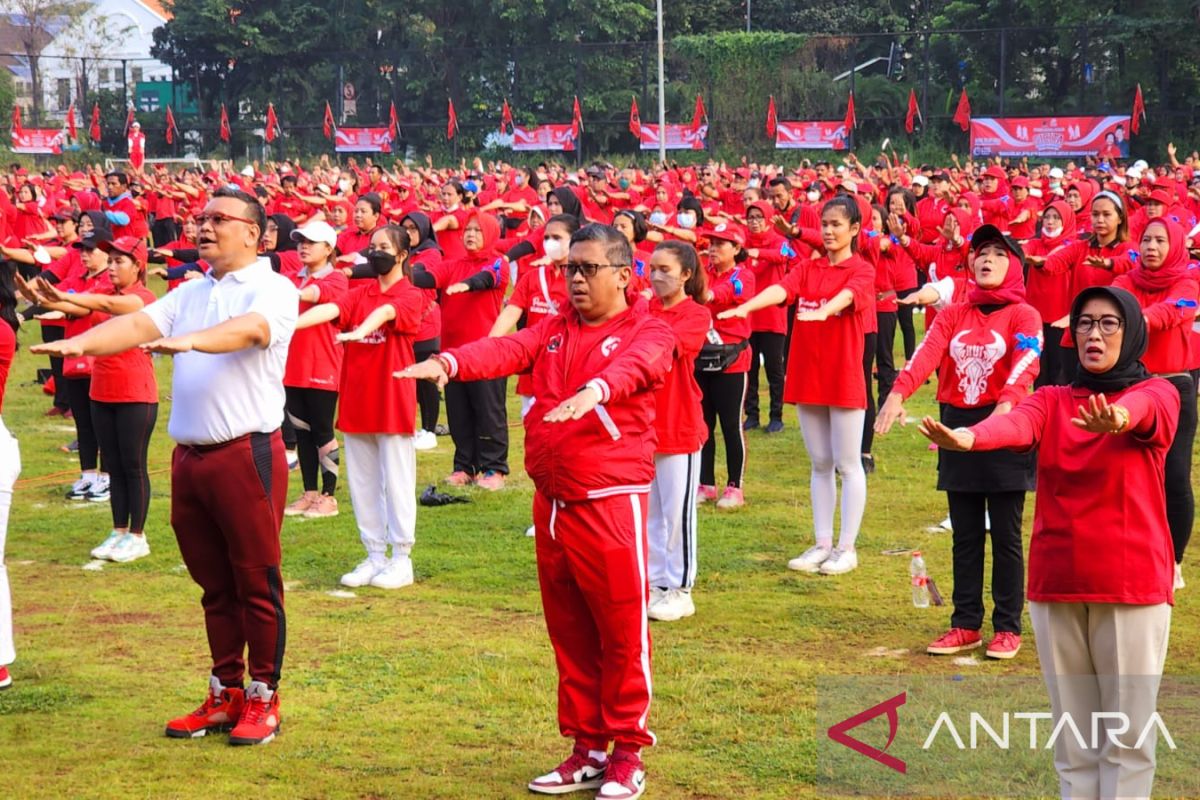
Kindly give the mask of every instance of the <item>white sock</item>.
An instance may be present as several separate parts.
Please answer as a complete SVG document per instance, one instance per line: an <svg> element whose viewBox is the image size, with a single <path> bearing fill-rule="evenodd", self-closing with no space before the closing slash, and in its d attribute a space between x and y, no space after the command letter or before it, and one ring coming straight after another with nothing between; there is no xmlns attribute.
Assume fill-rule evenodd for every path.
<svg viewBox="0 0 1200 800"><path fill-rule="evenodd" d="M589 758L602 763L607 761L608 756L606 751L589 750L588 753Z"/></svg>
<svg viewBox="0 0 1200 800"><path fill-rule="evenodd" d="M81 479L86 480L96 480L98 476L96 471L85 471L81 472Z"/></svg>

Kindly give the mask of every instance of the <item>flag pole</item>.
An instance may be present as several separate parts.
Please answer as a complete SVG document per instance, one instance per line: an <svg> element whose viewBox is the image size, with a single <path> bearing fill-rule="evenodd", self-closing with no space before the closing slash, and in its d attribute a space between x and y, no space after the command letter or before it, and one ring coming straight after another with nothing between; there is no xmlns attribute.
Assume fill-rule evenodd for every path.
<svg viewBox="0 0 1200 800"><path fill-rule="evenodd" d="M663 13L663 0L657 0L657 48L658 70L658 121L659 155L660 163L665 164L666 154L665 139L666 135L665 124L665 87L664 64Z"/></svg>

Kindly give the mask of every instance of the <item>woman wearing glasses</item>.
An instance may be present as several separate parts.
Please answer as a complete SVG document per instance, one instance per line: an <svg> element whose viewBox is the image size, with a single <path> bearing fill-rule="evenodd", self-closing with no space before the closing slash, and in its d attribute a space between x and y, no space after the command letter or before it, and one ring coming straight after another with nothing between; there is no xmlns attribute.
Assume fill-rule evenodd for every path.
<svg viewBox="0 0 1200 800"><path fill-rule="evenodd" d="M1082 748L1075 736L1059 736L1054 749L1062 797L1150 797L1154 773L1155 736L1141 736L1154 712L1168 641L1173 596L1172 543L1166 512L1163 464L1175 435L1179 394L1167 381L1152 377L1140 359L1147 351L1148 332L1143 310L1133 294L1116 287L1091 287L1075 298L1068 320L1081 367L1071 386L1043 386L1006 416L993 416L970 428L952 429L926 416L919 430L943 449L957 451L1038 450L1036 503L1029 559L1030 615L1056 728L1066 713L1081 731L1102 713L1124 714L1127 734L1110 727L1099 748Z"/></svg>
<svg viewBox="0 0 1200 800"><path fill-rule="evenodd" d="M939 313L926 337L898 377L879 414L874 430L882 435L907 416L903 404L937 368L941 420L951 427L974 424L994 415L1004 415L1025 398L1038 372L1041 347L1041 316L1025 301L1021 250L994 226L986 224L973 234L969 257L974 283L963 302L954 303ZM1031 455L1020 453L963 454L939 451L938 490L946 491L953 538L954 610L949 631L927 646L930 654L947 655L981 646L985 552L990 520L993 554L992 582L994 636L986 651L989 658L1010 659L1019 653L1024 579L1021 523L1026 491L1034 490Z"/></svg>
<svg viewBox="0 0 1200 800"><path fill-rule="evenodd" d="M1145 316L1149 338L1146 352L1142 360L1149 372L1170 382L1179 393L1181 402L1177 433L1166 456L1165 481L1167 516L1173 543L1175 567L1174 588L1184 587L1181 566L1194 521L1195 510L1191 479L1193 442L1197 426L1197 391L1189 368L1194 356L1190 342L1200 286L1188 267L1188 252L1185 232L1178 224L1168 218L1155 218L1147 224L1141 237L1138 267L1114 280L1113 285L1128 290L1137 300Z"/></svg>

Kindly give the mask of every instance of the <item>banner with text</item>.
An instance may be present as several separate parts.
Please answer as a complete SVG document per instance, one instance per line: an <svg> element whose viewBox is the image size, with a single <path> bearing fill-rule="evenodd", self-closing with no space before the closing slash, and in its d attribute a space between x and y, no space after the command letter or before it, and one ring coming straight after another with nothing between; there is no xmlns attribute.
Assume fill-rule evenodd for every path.
<svg viewBox="0 0 1200 800"><path fill-rule="evenodd" d="M392 153L391 140L387 126L382 127L345 127L337 128L335 132L335 151L341 153L366 152L373 152Z"/></svg>
<svg viewBox="0 0 1200 800"><path fill-rule="evenodd" d="M62 154L65 138L65 133L63 129L41 129L25 128L19 136L14 132L12 136L11 145L12 152L22 154Z"/></svg>
<svg viewBox="0 0 1200 800"><path fill-rule="evenodd" d="M1098 156L1104 158L1127 158L1129 153L1129 115L1067 117L1069 116L995 118L980 117L971 119L970 144L972 155L984 157L995 156L1068 157Z"/></svg>
<svg viewBox="0 0 1200 800"><path fill-rule="evenodd" d="M842 150L846 148L846 132L844 120L825 120L823 121L778 121L776 131L776 149L825 149Z"/></svg>
<svg viewBox="0 0 1200 800"><path fill-rule="evenodd" d="M705 150L708 126L704 124L695 129L689 124L673 124L667 123L666 128L665 150ZM644 122L640 124L640 150L657 150L659 146L659 134L658 125Z"/></svg>
<svg viewBox="0 0 1200 800"><path fill-rule="evenodd" d="M571 124L544 124L530 127L513 126L513 137L512 150L517 151L574 151L575 147Z"/></svg>

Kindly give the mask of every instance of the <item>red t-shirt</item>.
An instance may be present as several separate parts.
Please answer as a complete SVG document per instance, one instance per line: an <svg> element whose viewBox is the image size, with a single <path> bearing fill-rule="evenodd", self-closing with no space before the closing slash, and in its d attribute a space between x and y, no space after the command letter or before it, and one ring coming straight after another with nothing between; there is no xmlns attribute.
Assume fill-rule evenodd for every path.
<svg viewBox="0 0 1200 800"><path fill-rule="evenodd" d="M427 266L427 270L435 279L438 288L443 290L458 282L464 281L484 269L492 270L494 283L493 288L450 295L442 294L441 305L443 314L442 349L448 349L461 346L476 340L487 337L500 311L508 281L509 271L503 257L482 258L478 255L454 260L448 259L438 264Z"/></svg>
<svg viewBox="0 0 1200 800"><path fill-rule="evenodd" d="M1197 314L1196 310L1200 286L1195 278L1189 275L1181 278L1163 290L1143 290L1134 283L1129 274L1117 276L1112 285L1129 291L1136 297L1146 319L1148 338L1147 350L1141 359L1147 370L1158 375L1183 372L1190 370L1193 359L1191 336L1193 323Z"/></svg>
<svg viewBox="0 0 1200 800"><path fill-rule="evenodd" d="M835 266L824 257L802 262L785 277L782 283L788 294L786 304L797 303L797 314L818 309L844 289L852 291L853 299L850 306L823 322L796 322L790 344L784 391L784 402L791 403L865 409L867 400L862 365L864 345L864 310L873 315L875 271L870 264L856 254Z"/></svg>
<svg viewBox="0 0 1200 800"><path fill-rule="evenodd" d="M338 391L343 357L343 346L336 342L337 329L329 322L295 331L290 343L283 381L284 386ZM348 278L339 270L327 265L323 270L311 276L298 273L289 276L299 290L315 284L320 292L318 300L314 303L299 301L300 315L319 304L338 303L348 292Z"/></svg>
<svg viewBox="0 0 1200 800"><path fill-rule="evenodd" d="M337 302L339 309L338 327L345 331L355 328L374 310L385 304L391 304L397 311L394 319L360 341L346 343L342 368L342 392L339 399L338 429L349 434L394 434L413 435L415 428L416 390L414 381L395 379L392 373L414 363L413 340L420 327L426 297L405 278L384 292L377 281L365 281Z"/></svg>
<svg viewBox="0 0 1200 800"><path fill-rule="evenodd" d="M1045 325L1054 322L1069 314L1071 302L1073 297L1070 293L1071 278L1069 272L1049 273L1039 265L1030 265L1026 275L1026 301L1039 311ZM1027 256L1046 257L1076 241L1060 236L1050 239L1041 237L1028 241L1023 248ZM1057 346L1057 341L1050 344Z"/></svg>
<svg viewBox="0 0 1200 800"><path fill-rule="evenodd" d="M655 427L658 437L656 454L689 454L697 452L707 439L708 433L702 414L702 394L695 377L694 363L705 342L711 319L709 311L689 297L669 309L664 307L661 300L656 297L649 302L650 314L670 325L675 335L674 360L661 388L656 392L656 406Z"/></svg>
<svg viewBox="0 0 1200 800"><path fill-rule="evenodd" d="M737 266L718 274L711 266L707 270L707 285L713 296L706 306L712 318L712 326L725 345L737 344L750 338L751 331L750 320L741 318L717 319L718 314L743 304L756 294L755 276L751 270ZM751 348L745 347L734 362L723 371L730 374L743 373L749 371L751 360Z"/></svg>
<svg viewBox="0 0 1200 800"><path fill-rule="evenodd" d="M94 401L110 403L158 403L158 389L152 357L135 347L118 354L98 357L94 361L89 396ZM158 299L151 291L138 282L122 293L140 297L146 306ZM90 315L92 325L98 325L110 319L112 315L94 310ZM116 294L109 282L107 294Z"/></svg>

